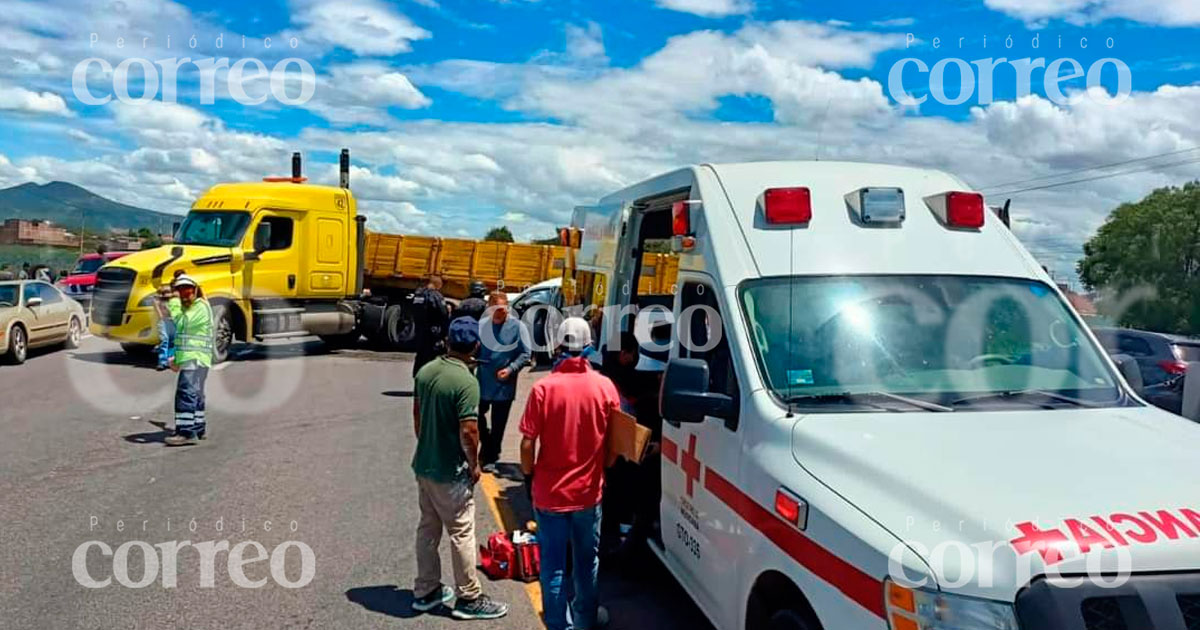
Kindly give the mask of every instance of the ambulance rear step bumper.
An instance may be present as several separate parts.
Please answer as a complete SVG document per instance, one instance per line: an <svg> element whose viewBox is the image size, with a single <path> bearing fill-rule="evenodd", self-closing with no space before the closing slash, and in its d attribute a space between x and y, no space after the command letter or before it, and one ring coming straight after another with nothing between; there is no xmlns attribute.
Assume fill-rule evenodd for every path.
<svg viewBox="0 0 1200 630"><path fill-rule="evenodd" d="M1080 577L1073 587L1067 585L1072 578L1039 579L1021 592L1015 602L1021 630L1200 630L1200 573L1135 574L1123 585L1113 588L1106 588ZM1116 576L1105 576L1105 580L1112 584Z"/></svg>

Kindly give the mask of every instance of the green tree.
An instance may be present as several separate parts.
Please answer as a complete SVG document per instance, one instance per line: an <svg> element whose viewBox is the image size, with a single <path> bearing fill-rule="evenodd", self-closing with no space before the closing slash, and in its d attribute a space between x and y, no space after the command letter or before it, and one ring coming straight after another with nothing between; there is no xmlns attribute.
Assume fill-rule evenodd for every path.
<svg viewBox="0 0 1200 630"><path fill-rule="evenodd" d="M484 238L485 241L514 242L514 238L511 232L507 226L501 226L493 228L488 231Z"/></svg>
<svg viewBox="0 0 1200 630"><path fill-rule="evenodd" d="M137 229L137 237L141 239L149 239L154 236L150 229L144 227Z"/></svg>
<svg viewBox="0 0 1200 630"><path fill-rule="evenodd" d="M1120 325L1172 333L1193 334L1200 330L1200 182L1191 182L1181 188L1171 187L1157 189L1138 202L1123 204L1113 211L1096 233L1084 246L1084 256L1077 268L1080 278L1088 288L1119 294L1138 287L1151 287L1156 293L1154 299L1143 299L1131 305L1122 313L1104 313L1117 316ZM1097 305L1103 312L1115 300L1099 301Z"/></svg>

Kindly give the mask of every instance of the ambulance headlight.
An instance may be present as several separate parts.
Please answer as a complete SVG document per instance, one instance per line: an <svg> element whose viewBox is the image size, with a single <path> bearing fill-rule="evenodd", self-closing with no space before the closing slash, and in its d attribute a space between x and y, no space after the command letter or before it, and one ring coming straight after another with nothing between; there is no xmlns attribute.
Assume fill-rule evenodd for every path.
<svg viewBox="0 0 1200 630"><path fill-rule="evenodd" d="M887 579L885 586L889 622L891 630L1019 630L1013 605L982 599L948 594L926 589L907 589Z"/></svg>

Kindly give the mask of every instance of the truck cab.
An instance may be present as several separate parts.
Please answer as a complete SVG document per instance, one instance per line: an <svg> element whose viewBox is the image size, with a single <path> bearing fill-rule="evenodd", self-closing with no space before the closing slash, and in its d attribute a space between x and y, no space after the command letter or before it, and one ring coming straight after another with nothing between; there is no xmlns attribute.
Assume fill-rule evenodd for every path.
<svg viewBox="0 0 1200 630"><path fill-rule="evenodd" d="M600 304L600 356L608 362L620 336L653 311L670 311L673 326L660 403L663 422L659 539L650 545L717 628L760 629L1144 630L1200 628L1200 505L1194 466L1200 426L1146 404L1121 376L1128 363L1111 360L1042 268L967 184L944 172L887 165L829 162L770 162L687 167L637 184L575 211L572 229L583 231L574 277L566 280L575 305ZM642 294L637 281L646 244L669 239L678 255L678 278L667 294Z"/></svg>
<svg viewBox="0 0 1200 630"><path fill-rule="evenodd" d="M174 244L125 256L100 269L92 309L92 331L97 335L117 340L133 351L158 343L153 304L156 288L169 283L179 270L197 279L214 312L217 356L222 361L234 341L303 334L340 335L354 330L355 311L343 301L361 292L361 221L357 220L355 199L347 188L309 185L289 180L216 185L198 198L177 231Z"/></svg>

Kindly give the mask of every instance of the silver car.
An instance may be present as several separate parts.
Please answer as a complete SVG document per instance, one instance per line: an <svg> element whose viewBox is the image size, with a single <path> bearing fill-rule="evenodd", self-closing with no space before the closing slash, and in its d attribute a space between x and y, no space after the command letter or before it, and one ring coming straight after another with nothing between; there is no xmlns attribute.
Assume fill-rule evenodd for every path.
<svg viewBox="0 0 1200 630"><path fill-rule="evenodd" d="M17 364L24 363L29 349L63 343L68 348L78 348L86 323L86 313L80 304L46 282L31 280L0 282L0 356L6 363Z"/></svg>

